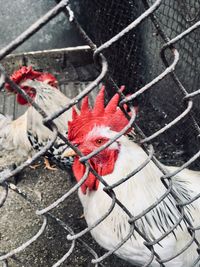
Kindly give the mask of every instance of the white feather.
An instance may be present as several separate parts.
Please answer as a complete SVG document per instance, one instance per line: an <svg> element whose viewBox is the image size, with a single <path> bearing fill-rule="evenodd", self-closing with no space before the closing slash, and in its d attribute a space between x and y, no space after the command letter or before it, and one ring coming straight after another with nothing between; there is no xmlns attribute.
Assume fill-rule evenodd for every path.
<svg viewBox="0 0 200 267"><path fill-rule="evenodd" d="M152 205L167 191L160 179L162 175L161 171L151 161L138 173L125 182L114 189L116 196L125 207L130 211L133 216L137 216L151 205ZM136 226L149 240L153 241L169 230L177 221L180 216L179 211L173 198L169 195L159 204L152 210L147 213L147 215L136 221ZM130 227L127 214L116 204L112 213L96 227L91 232L96 241L103 247L109 250L114 249L117 244L129 233ZM109 185L115 183L138 167L147 159L147 156L140 146L134 143L124 136L118 139L120 146L120 151L113 173L102 177ZM106 213L111 205L111 199L103 190L103 185L100 183L97 191L88 191L85 195L79 189L79 196L83 206L85 218L89 227L93 224ZM154 246L154 249L163 260L176 254L192 239L187 229L186 223L182 222L174 231ZM138 266L143 265L149 261L151 254L149 250L143 245L144 239L134 230L134 235L121 247L115 252L118 256ZM200 190L200 176L199 172L184 170L173 178L173 189L176 193L181 201L185 201L187 198L191 198L198 194ZM174 259L164 264L168 267L189 267L195 260L198 256L194 241L191 246L183 253ZM186 215L192 222L194 227L200 225L200 200L198 199L193 204L189 205L184 209ZM95 131L98 137L101 131L103 136L111 138L117 133L111 131L107 128L102 129L96 128L87 136L95 136ZM153 262L150 266L156 267L161 265L154 258ZM165 166L167 170L172 171L177 167L169 167ZM199 231L196 231L196 238L200 241Z"/></svg>
<svg viewBox="0 0 200 267"><path fill-rule="evenodd" d="M32 155L33 151L33 150L27 137L26 131L27 129L27 112L25 112L22 116L17 119L13 121L8 117L5 116L1 114L0 119L0 169L3 169L7 167L11 166L15 164L16 166L26 160Z"/></svg>
<svg viewBox="0 0 200 267"><path fill-rule="evenodd" d="M36 90L36 96L34 100L36 104L38 104L45 112L49 116L50 116L62 108L66 107L70 103L70 99L65 96L61 91L47 84L47 83L35 80L27 80L20 85L26 86L30 86ZM30 132L32 136L37 138L37 142L40 144L40 148L46 145L48 141L52 139L54 133L43 124L43 118L34 107L30 106L27 112L27 128L28 132ZM60 133L61 133L65 136L68 129L68 120L71 120L71 109L62 114L53 121L56 125ZM54 151L55 155L57 154L61 154L66 145L61 148L56 150L54 145ZM58 137L54 143L58 145L64 142Z"/></svg>

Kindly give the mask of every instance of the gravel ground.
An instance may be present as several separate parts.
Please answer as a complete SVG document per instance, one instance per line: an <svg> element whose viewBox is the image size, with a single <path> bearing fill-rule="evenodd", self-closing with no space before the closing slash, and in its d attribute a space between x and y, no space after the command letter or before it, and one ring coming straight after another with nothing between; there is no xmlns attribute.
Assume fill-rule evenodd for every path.
<svg viewBox="0 0 200 267"><path fill-rule="evenodd" d="M35 212L37 208L26 200L21 195L10 189L7 199L1 210L0 239L0 253L5 253L21 245L38 232L42 224L43 220L42 216L37 216ZM50 267L62 257L70 249L71 242L67 240L67 236L68 232L63 229L54 219L48 217L48 223L44 232L37 240L24 250L8 261L9 267ZM52 171L45 170L43 165L34 170L29 167L20 174L20 180L18 180L17 187L27 194L30 199L37 203L38 207L45 207L61 196L73 186L74 182L71 175L68 172L60 170ZM77 233L86 226L84 218L80 218L82 214L82 208L75 191L73 195L67 199L60 205L51 211L53 215L62 220L69 226L73 228L74 232ZM75 267L80 266L95 266L90 262L93 257L81 243L76 242L76 246L71 255L61 266ZM102 266L112 266L127 267L132 266L114 256L110 256L106 261L104 261ZM104 252L94 241L89 234L82 239L95 250L101 256Z"/></svg>

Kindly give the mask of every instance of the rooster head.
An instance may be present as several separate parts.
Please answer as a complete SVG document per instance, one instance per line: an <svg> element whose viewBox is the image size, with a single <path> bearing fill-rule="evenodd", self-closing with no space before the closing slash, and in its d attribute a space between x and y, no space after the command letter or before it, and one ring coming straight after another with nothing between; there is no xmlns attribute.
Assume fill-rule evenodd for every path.
<svg viewBox="0 0 200 267"><path fill-rule="evenodd" d="M97 97L93 108L90 108L87 95L83 100L81 107L80 114L77 113L75 109L73 109L72 121L68 121L68 139L81 151L83 155L87 155L94 151L106 143L111 139L127 125L129 121L118 106L119 98L120 98L119 94L115 94L105 107L104 102L105 88L103 85ZM120 150L120 144L117 140L111 144L111 145L89 159L89 162L93 169L100 175L104 176L112 173ZM64 152L63 156L75 155L75 158L73 166L73 172L78 182L82 178L85 172L85 165L79 162L79 158L73 150L71 150L69 155L69 149ZM83 193L85 194L88 190L98 190L99 180L90 172L86 180L81 187ZM123 85L120 89L124 89Z"/></svg>
<svg viewBox="0 0 200 267"><path fill-rule="evenodd" d="M58 83L56 79L52 74L48 73L44 73L37 71L33 70L33 69L31 66L27 67L26 66L22 66L22 67L14 72L10 77L10 79L18 85L19 85L33 100L36 95L36 90L33 88L29 86L23 86L23 82L27 81L28 80L35 80L47 83L53 87L57 88L57 85ZM16 94L18 104L24 105L28 103L26 99L24 99L22 95L16 92L10 85L11 84L6 83L5 88L9 91Z"/></svg>

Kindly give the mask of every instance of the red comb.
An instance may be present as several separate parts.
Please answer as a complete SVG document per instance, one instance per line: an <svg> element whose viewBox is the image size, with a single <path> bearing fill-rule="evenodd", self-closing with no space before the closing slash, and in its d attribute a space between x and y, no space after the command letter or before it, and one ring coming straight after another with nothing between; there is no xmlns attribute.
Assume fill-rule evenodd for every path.
<svg viewBox="0 0 200 267"><path fill-rule="evenodd" d="M50 85L56 88L58 83L55 77L52 74L44 72L35 71L31 66L27 67L26 66L22 66L19 70L15 71L9 78L17 84L18 84L23 81L28 79L41 81L45 81ZM12 88L7 82L5 86L7 90L11 92L15 92Z"/></svg>
<svg viewBox="0 0 200 267"><path fill-rule="evenodd" d="M19 70L15 71L10 77L10 79L16 83L17 84L18 84L25 79L34 79L40 76L43 73L36 71L34 71L30 65L30 67L22 66ZM6 89L12 92L14 91L8 83L5 84Z"/></svg>
<svg viewBox="0 0 200 267"><path fill-rule="evenodd" d="M113 131L119 132L127 125L129 121L121 110L118 106L118 103L120 98L119 94L115 94L105 107L104 103L105 95L105 86L102 87L96 98L96 100L93 109L89 107L88 100L88 96L85 97L82 102L80 114L79 115L73 107L72 120L68 122L68 136L69 140L78 143L83 140L89 131L93 129L94 126L101 126L101 125L109 127ZM124 89L124 85L121 89L122 90Z"/></svg>

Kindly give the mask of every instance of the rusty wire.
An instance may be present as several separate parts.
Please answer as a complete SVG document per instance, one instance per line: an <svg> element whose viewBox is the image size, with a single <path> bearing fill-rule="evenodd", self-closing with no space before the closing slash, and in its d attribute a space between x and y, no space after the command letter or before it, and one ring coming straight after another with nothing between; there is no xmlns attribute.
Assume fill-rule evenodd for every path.
<svg viewBox="0 0 200 267"><path fill-rule="evenodd" d="M0 59L2 59L35 33L61 12L65 13L71 23L75 25L81 35L94 52L94 61L100 69L100 73L96 79L92 82L65 107L57 111L51 115L47 114L33 101L28 96L24 91L10 80L2 66L0 68L0 84L7 82L31 104L43 117L43 122L45 126L52 130L54 134L52 139L41 151L36 153L32 158L21 165L13 171L5 172L0 172L0 182L3 192L0 198L0 207L4 205L8 194L8 190L12 190L21 196L24 200L29 202L35 208L36 216L42 216L43 220L43 224L35 235L17 248L4 254L0 254L0 260L4 266L8 266L7 260L14 255L18 253L37 240L43 233L48 223L48 217L53 218L68 234L68 238L71 242L71 246L64 256L53 265L53 267L59 266L73 253L76 242L80 242L95 258L91 261L97 266L101 265L103 260L112 254L117 250L136 232L144 239L144 245L150 250L150 256L148 261L144 266L150 266L154 258L162 266L182 253L190 247L194 241L198 248L197 252L200 254L200 245L195 236L195 231L199 230L199 226L194 228L189 218L185 214L185 207L200 197L200 193L188 201L180 202L172 186L173 177L200 157L200 150L188 160L188 161L175 171L169 173L157 160L155 156L153 147L146 144L170 129L188 115L192 118L198 134L200 133L198 124L192 116L191 111L193 104L193 98L199 94L200 90L190 93L184 87L174 71L179 60L180 56L175 44L200 26L200 22L196 23L186 30L171 40L164 34L159 24L159 21L154 14L155 10L159 8L162 0L156 0L150 7L146 0L142 1L147 10L138 17L138 18L108 41L98 47L95 45L79 24L68 4L68 0L62 0L51 10L38 20L19 36L4 48L0 52ZM127 97L125 97L116 86L116 91L120 93L121 97L120 108L126 103L130 107L131 113L129 124L111 140L100 148L86 156L83 156L77 147L73 146L58 130L54 122L55 117L56 118L79 102L104 80L108 79L112 80L108 72L108 63L104 54L105 50L121 39L127 33L137 27L149 17L156 27L158 32L165 42L160 52L162 60L166 67L164 71L155 77L153 80L146 84L136 92ZM15 175L28 166L40 156L45 154L53 144L58 135L66 143L80 156L80 161L87 166L85 173L78 183L62 196L46 207L41 207L30 198L27 194L8 182L8 178ZM170 74L176 82L182 92L184 92L184 99L187 105L184 111L165 126L147 137L142 133L138 126L134 124L135 118L134 108L131 103L131 101L147 91L154 90L154 85L158 83ZM53 215L50 211L55 208L78 189L84 183L90 170L104 186L104 190L112 200L110 207L102 217L97 219L93 225L84 229L77 233L58 218ZM122 177L117 183L110 185L100 176L91 167L88 160L114 142L128 130L133 124L140 137L140 143L144 145L147 151L148 157L140 166L125 177ZM134 175L146 166L152 160L163 173L161 180L166 188L165 193L154 203L135 217L117 198L114 189L129 179L134 179ZM92 248L81 239L86 233L90 231L102 222L114 209L117 204L127 215L130 226L128 235L121 240L114 249L99 257ZM179 213L179 217L172 227L158 238L153 241L141 231L137 226L137 220L139 220L152 210L168 196L172 197ZM154 246L175 230L183 221L186 225L191 238L179 252L169 258L163 259L155 252ZM169 65L165 57L165 50L169 49L173 57L173 61ZM200 262L200 255L199 255L192 266Z"/></svg>

